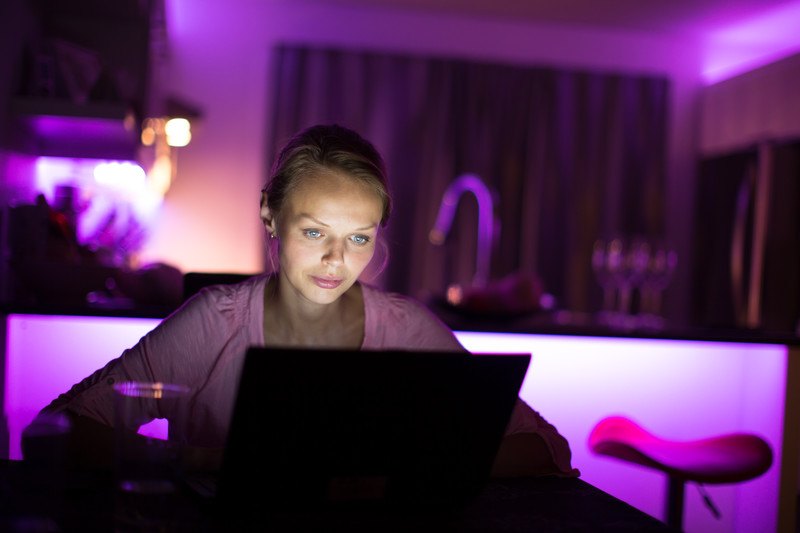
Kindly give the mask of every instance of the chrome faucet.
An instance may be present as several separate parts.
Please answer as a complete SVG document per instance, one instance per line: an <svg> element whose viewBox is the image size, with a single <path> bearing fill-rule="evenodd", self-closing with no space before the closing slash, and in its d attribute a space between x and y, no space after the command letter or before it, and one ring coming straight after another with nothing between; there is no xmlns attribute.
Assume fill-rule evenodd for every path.
<svg viewBox="0 0 800 533"><path fill-rule="evenodd" d="M435 245L443 245L451 228L456 209L461 198L465 192L471 192L476 198L478 209L477 248L476 267L472 285L480 287L485 286L489 279L490 264L495 233L494 199L491 192L483 181L476 174L463 174L451 183L444 193L434 227L429 233L429 241Z"/></svg>

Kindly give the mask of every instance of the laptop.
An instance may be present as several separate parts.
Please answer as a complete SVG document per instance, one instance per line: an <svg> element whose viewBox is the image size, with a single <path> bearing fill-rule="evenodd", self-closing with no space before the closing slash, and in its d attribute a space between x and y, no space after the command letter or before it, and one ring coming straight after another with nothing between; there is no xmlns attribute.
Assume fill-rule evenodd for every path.
<svg viewBox="0 0 800 533"><path fill-rule="evenodd" d="M530 362L530 354L477 354L440 352L374 351L251 347L246 354L228 436L217 492L217 504L226 516L248 521L283 513L378 509L444 509L462 506L478 495L488 480L491 467Z"/></svg>

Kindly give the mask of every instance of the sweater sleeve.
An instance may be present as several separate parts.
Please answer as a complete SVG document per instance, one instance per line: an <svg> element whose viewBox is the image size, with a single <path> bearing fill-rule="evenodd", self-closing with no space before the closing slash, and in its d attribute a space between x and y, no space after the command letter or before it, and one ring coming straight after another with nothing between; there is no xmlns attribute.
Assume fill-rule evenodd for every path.
<svg viewBox="0 0 800 533"><path fill-rule="evenodd" d="M207 378L227 337L225 332L235 320L234 306L230 305L223 291L203 290L188 301L130 348L53 400L43 411L52 413L68 410L76 414L89 417L109 426L114 426L113 395L113 384L125 381L143 381L173 383L188 386L194 390ZM143 413L143 418L148 419L166 417L165 413Z"/></svg>
<svg viewBox="0 0 800 533"><path fill-rule="evenodd" d="M555 426L551 424L540 414L529 406L524 400L518 399L506 430L506 435L525 433L531 433L539 435L544 441L559 472L556 474L565 477L576 477L580 475L579 470L571 467L571 450L568 442L558 431Z"/></svg>

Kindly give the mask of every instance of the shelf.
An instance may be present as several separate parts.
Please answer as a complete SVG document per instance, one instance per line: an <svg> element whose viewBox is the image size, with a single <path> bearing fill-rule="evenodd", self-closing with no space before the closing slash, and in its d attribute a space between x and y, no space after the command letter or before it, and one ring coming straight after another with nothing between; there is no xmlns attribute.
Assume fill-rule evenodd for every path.
<svg viewBox="0 0 800 533"><path fill-rule="evenodd" d="M139 141L139 131L137 120L131 110L123 104L111 103L97 103L77 104L64 100L19 98L12 101L12 112L19 125L16 150L34 155L132 160L136 158Z"/></svg>
<svg viewBox="0 0 800 533"><path fill-rule="evenodd" d="M91 102L83 104L78 104L68 100L49 98L29 98L19 97L12 100L12 111L16 114L22 116L35 116L39 115L50 116L84 118L97 118L124 121L131 113L130 107L122 103L102 102Z"/></svg>

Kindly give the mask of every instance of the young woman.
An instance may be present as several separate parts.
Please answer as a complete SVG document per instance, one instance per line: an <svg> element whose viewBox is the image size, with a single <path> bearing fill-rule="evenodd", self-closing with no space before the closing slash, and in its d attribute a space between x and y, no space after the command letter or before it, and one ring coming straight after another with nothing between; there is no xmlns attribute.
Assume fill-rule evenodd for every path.
<svg viewBox="0 0 800 533"><path fill-rule="evenodd" d="M342 347L365 349L427 349L465 351L451 331L423 305L405 296L384 292L358 281L374 254L381 229L387 222L392 208L382 158L372 145L355 132L336 125L318 125L299 132L278 154L269 182L262 192L260 213L277 265L276 272L253 277L239 284L208 287L193 297L131 348L57 398L42 413L64 413L72 424L69 452L75 463L86 465L111 462L113 414L112 384L125 381L156 381L186 385L192 390L190 413L185 425L192 451L191 467L212 470L219 465L246 348L252 345ZM571 467L569 445L556 429L520 400L513 414L493 470L496 476L537 475L578 475ZM147 412L148 419L164 415Z"/></svg>

